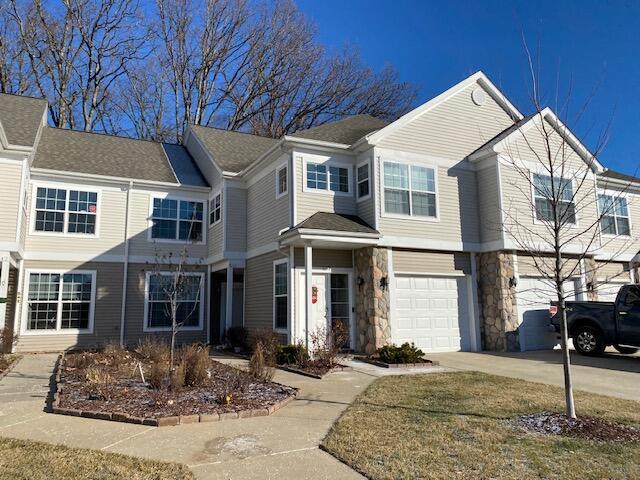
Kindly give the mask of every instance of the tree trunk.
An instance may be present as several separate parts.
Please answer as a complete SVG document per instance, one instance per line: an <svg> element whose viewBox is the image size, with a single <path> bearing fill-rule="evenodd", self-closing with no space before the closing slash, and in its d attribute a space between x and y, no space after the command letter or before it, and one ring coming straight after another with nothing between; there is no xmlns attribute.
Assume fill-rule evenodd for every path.
<svg viewBox="0 0 640 480"><path fill-rule="evenodd" d="M566 307L564 299L563 299L559 308L561 316L561 345L563 362L565 391L566 411L567 418L576 419L575 407L573 393L572 374L571 370L570 357L568 345L568 335Z"/></svg>

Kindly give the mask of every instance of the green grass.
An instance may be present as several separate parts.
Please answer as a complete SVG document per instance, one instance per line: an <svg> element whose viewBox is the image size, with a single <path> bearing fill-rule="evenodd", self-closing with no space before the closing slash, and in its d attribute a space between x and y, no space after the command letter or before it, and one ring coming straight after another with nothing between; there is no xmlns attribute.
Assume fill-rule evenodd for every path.
<svg viewBox="0 0 640 480"><path fill-rule="evenodd" d="M518 429L511 420L518 415L543 411L563 411L563 390L556 387L474 372L384 377L373 383L344 413L334 425L323 443L323 448L367 477L377 479L421 478L440 479L505 479L522 480L532 478L559 479L625 479L640 478L640 443L600 443L579 439L531 434ZM609 420L635 425L640 425L640 403L580 392L575 393L578 414L599 416Z"/></svg>
<svg viewBox="0 0 640 480"><path fill-rule="evenodd" d="M118 454L68 447L37 442L0 438L0 480L43 480L47 479L84 480L114 480L118 479L135 480L194 480L193 474L183 465L141 459Z"/></svg>

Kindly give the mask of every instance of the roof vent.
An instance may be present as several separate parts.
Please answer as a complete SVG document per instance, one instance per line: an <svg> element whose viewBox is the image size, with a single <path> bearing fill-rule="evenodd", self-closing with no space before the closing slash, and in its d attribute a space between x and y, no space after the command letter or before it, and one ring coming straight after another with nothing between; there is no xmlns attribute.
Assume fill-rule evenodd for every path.
<svg viewBox="0 0 640 480"><path fill-rule="evenodd" d="M481 106L485 104L486 100L486 95L485 91L481 88L477 88L472 91L471 96L472 100L476 105Z"/></svg>

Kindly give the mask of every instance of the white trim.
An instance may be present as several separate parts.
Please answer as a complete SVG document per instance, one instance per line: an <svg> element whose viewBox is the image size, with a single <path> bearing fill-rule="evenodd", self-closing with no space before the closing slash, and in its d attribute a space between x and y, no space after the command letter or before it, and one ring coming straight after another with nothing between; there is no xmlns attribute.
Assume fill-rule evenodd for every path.
<svg viewBox="0 0 640 480"><path fill-rule="evenodd" d="M290 245L288 261L289 260L288 276L289 286L289 320L287 332L287 343L293 343L297 326L298 320L294 314L296 308L295 293L296 289L295 262L295 248Z"/></svg>
<svg viewBox="0 0 640 480"><path fill-rule="evenodd" d="M209 211L208 209L209 216L207 217L208 227L212 227L218 224L222 221L223 215L223 202L224 200L222 195L222 191L219 187L219 189L215 190L212 194L208 200L209 206ZM210 215L213 214L216 209L211 209L211 203L220 195L220 206L218 207L220 210L220 216L218 220L214 220L214 222L210 224Z"/></svg>
<svg viewBox="0 0 640 480"><path fill-rule="evenodd" d="M96 239L100 238L100 224L102 213L102 189L96 188L88 188L82 185L51 182L32 181L31 190L31 195L29 235L40 236L58 237L88 239ZM65 208L63 214L63 232L45 231L39 231L35 229L36 219L37 188L65 190ZM95 193L97 197L96 203L95 222L95 230L93 234L78 232L68 232L69 218L69 214L92 214L89 212L69 211L70 195L71 190L86 193ZM44 211L52 211L45 208Z"/></svg>
<svg viewBox="0 0 640 480"><path fill-rule="evenodd" d="M333 160L320 160L308 159L305 155L303 158L302 192L306 193L332 196L353 197L353 165L346 163ZM325 166L326 172L326 189L310 188L307 185L307 168L308 164L320 165ZM347 184L348 188L347 192L334 191L330 189L331 178L330 171L331 167L334 167L346 169L348 174Z"/></svg>
<svg viewBox="0 0 640 480"><path fill-rule="evenodd" d="M625 192L618 192L602 188L597 188L596 193L596 207L599 218L599 223L598 228L602 238L610 239L614 239L618 238L624 240L630 240L633 236L632 230L631 209L631 203L629 199L632 195ZM629 225L629 234L624 235L619 233L615 234L606 234L602 232L601 222L604 215L600 212L600 207L599 196L603 195L611 197L614 202L616 198L625 198L627 210L627 216L619 215L615 212L615 205L612 213L605 216L614 217L614 224L617 232L618 228L616 219L620 218L626 218Z"/></svg>
<svg viewBox="0 0 640 480"><path fill-rule="evenodd" d="M292 316L289 310L292 287L290 284L290 277L289 258L285 258L281 259L277 259L272 262L272 327L275 332L288 335L292 324L291 320ZM284 328L278 328L276 325L276 290L275 292L276 284L276 265L287 264L287 304L288 308L287 317L287 326ZM285 296L281 294L277 296L279 297Z"/></svg>
<svg viewBox="0 0 640 480"><path fill-rule="evenodd" d="M575 220L573 223L566 221L561 225L566 228L579 228L579 216L576 208L575 197L577 194L575 178L556 175L552 175L547 172L541 172L530 170L529 173L529 180L532 198L532 213L533 223L536 225L552 225L553 220L541 220L537 218L536 198L552 201L551 198L541 195L536 196L536 190L534 176L536 175L551 178L557 178L565 181L569 180L571 182L572 190L571 194L573 199L569 202L564 202L560 201L560 203L567 203L574 206L574 216Z"/></svg>
<svg viewBox="0 0 640 480"><path fill-rule="evenodd" d="M18 277L16 286L17 292L16 299L16 303L13 322L14 326L14 331L22 332L22 326L24 322L22 322L22 318L24 299L22 292L24 292L24 264L24 260L20 259L18 266ZM13 342L11 349L11 353L14 353L16 348L16 342Z"/></svg>
<svg viewBox="0 0 640 480"><path fill-rule="evenodd" d="M119 335L120 347L124 347L125 341L126 309L128 286L129 249L130 245L129 236L131 193L132 181L130 184L126 194L125 218L124 233L124 248L123 271L121 299L120 337Z"/></svg>
<svg viewBox="0 0 640 480"><path fill-rule="evenodd" d="M297 225L297 217L298 219L297 210L298 191L297 178L297 162L299 158L301 165L303 161L302 156L295 156L292 154L290 155L291 165L291 193L292 191L291 200L291 217L292 215L291 227Z"/></svg>
<svg viewBox="0 0 640 480"><path fill-rule="evenodd" d="M275 168L275 191L276 193L275 198L278 199L283 197L287 195L289 191L289 182L290 184L288 164L286 162ZM285 176L286 182L285 189L281 192L279 192L280 185L279 182L280 171L284 170L283 169L287 171Z"/></svg>
<svg viewBox="0 0 640 480"><path fill-rule="evenodd" d="M97 274L96 270L71 269L58 269L26 268L23 280L24 283L22 291L22 303L28 305L29 301L29 280L31 274L56 274L60 275L59 291L57 300L47 303L57 303L57 317L55 330L31 330L27 328L28 322L28 308L22 308L22 323L20 329L20 334L27 336L60 335L78 335L93 334L96 299L97 283ZM62 277L66 274L90 274L92 284L88 325L88 329L61 329L62 313L62 305L64 302L62 299L64 281Z"/></svg>
<svg viewBox="0 0 640 480"><path fill-rule="evenodd" d="M165 276L177 275L177 272L167 271L160 271L156 272L152 271L145 271L144 303L143 332L170 332L172 327L148 327L147 323L149 312L149 290L150 276L158 274ZM198 318L199 322L198 326L183 326L178 328L178 331L203 331L204 310L203 305L205 283L204 278L205 272L182 272L183 275L188 276L200 276L200 291L198 301L199 305L198 310Z"/></svg>
<svg viewBox="0 0 640 480"><path fill-rule="evenodd" d="M147 226L147 241L153 243L167 243L197 245L205 245L207 241L208 205L208 201L204 199L195 197L186 197L177 195L170 193L162 194L151 194L149 198ZM168 239L152 238L153 216L154 199L169 200L174 200L178 202L177 209L177 215L175 219L166 219L176 221L176 235L175 239ZM182 240L179 239L180 221L191 221L189 220L180 220L180 202L185 202L202 203L202 215L203 217L201 221L202 229L202 240L198 241Z"/></svg>
<svg viewBox="0 0 640 480"><path fill-rule="evenodd" d="M397 338L397 309L395 293L396 284L395 279L396 272L395 272L393 264L393 248L387 248L388 272L388 278L389 300L390 318L389 320L391 336L388 340L391 344L394 338Z"/></svg>
<svg viewBox="0 0 640 480"><path fill-rule="evenodd" d="M426 222L440 222L439 184L438 180L439 170L436 165L425 163L413 163L402 160L388 159L382 158L381 172L381 188L380 192L381 198L381 217ZM400 190L408 192L409 208L410 214L387 213L385 204L386 186L384 180L384 163L393 163L407 166L407 175L408 189L403 189L388 187L393 190ZM434 192L423 190L417 190L418 193L431 194L435 195L435 202L436 216L423 216L413 214L413 202L412 171L413 167L429 169L433 170L434 180Z"/></svg>
<svg viewBox="0 0 640 480"><path fill-rule="evenodd" d="M368 157L366 159L356 164L355 171L354 179L355 183L355 193L357 202L361 202L370 199L372 195L373 186L372 177L372 163ZM361 183L358 178L358 171L361 167L367 165L367 177L368 191L367 195L360 197L359 194L359 184Z"/></svg>

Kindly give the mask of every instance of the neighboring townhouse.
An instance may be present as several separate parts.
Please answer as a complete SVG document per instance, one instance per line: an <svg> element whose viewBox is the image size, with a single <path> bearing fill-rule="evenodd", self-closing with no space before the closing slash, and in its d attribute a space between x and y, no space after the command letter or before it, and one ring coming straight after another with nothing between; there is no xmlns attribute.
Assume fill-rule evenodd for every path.
<svg viewBox="0 0 640 480"><path fill-rule="evenodd" d="M522 210L518 217L524 228L543 229L542 210L527 207L539 200L516 171L526 169L536 182L545 182L537 141L523 143L523 134L541 122L570 145L573 169L588 169L587 177L593 184L591 207L576 212L576 224L596 217L598 203L623 190L625 200L605 222L598 243L576 267L567 288L580 297L610 299L620 284L629 282L637 248L635 225L640 225L640 180L604 169L549 109L536 116L524 117L480 71L392 123L361 114L276 139L191 125L179 146L46 127L46 103L24 97L0 96L0 166L4 179L1 238L3 317L17 335L16 350L51 350L98 345L110 340L133 344L146 335L162 335L168 329L162 299L153 293L155 257L187 249L189 267L202 293L184 301L198 310L180 334L182 341L222 342L227 328L244 325L252 334L262 329L277 331L283 342L309 342L312 333L340 322L349 328L351 349L370 353L385 343L411 341L426 351L535 349L552 347L556 340L547 328L545 285L510 222L512 211ZM585 246L577 240L567 250L567 256L578 255Z"/></svg>

